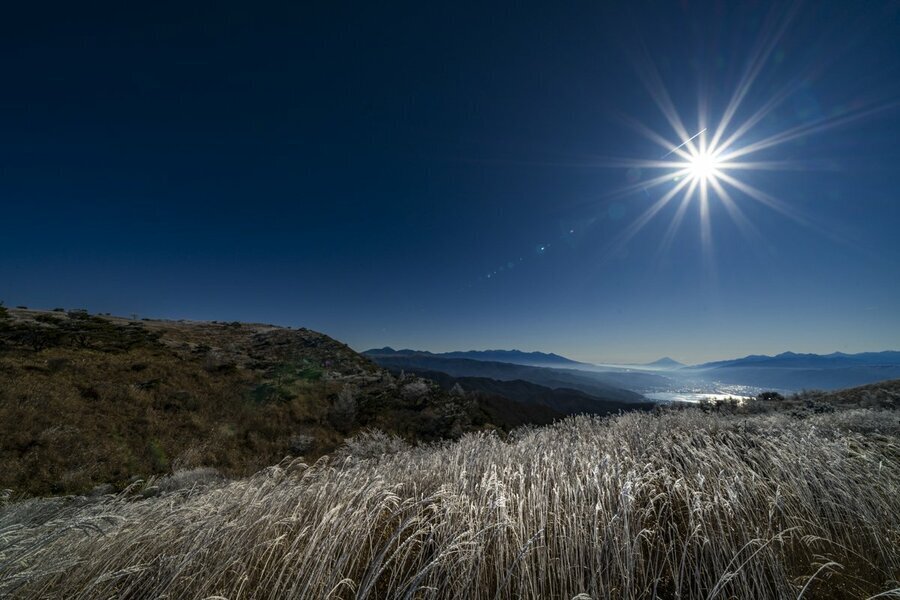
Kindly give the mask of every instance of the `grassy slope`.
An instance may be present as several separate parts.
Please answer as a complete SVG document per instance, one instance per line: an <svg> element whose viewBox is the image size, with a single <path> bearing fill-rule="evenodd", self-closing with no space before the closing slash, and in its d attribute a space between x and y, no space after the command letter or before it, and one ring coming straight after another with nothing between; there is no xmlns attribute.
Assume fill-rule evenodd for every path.
<svg viewBox="0 0 900 600"><path fill-rule="evenodd" d="M376 427L416 440L436 440L503 423L504 415L483 410L470 398L452 396L414 377L401 381L335 340L307 329L292 330L265 325L128 320L75 313L47 312L7 309L0 317L0 488L11 488L15 494L79 493L103 482L123 486L133 479L206 464L230 476L248 475L293 453L312 459L336 448L347 435L366 427Z"/></svg>
<svg viewBox="0 0 900 600"><path fill-rule="evenodd" d="M269 469L249 479L172 492L145 501L124 495L93 499L34 499L0 508L0 593L19 598L170 597L291 598L575 598L768 598L862 598L897 587L900 576L900 428L895 410L852 408L849 394L829 413L816 403L778 410L778 403L724 411L689 409L626 414L608 419L576 417L548 427L523 431L506 442L493 435L475 434L442 446L406 449L384 437L348 445L346 458L310 466L296 462ZM863 401L894 404L900 385L893 381Z"/></svg>

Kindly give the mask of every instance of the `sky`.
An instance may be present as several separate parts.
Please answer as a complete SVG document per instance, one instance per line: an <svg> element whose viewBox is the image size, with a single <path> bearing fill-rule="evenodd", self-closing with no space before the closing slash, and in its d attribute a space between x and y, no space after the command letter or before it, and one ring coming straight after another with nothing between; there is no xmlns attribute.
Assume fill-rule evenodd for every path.
<svg viewBox="0 0 900 600"><path fill-rule="evenodd" d="M19 3L0 23L0 219L0 297L8 306L59 307L159 318L265 322L320 330L360 350L388 345L437 351L496 348L548 351L592 362L646 362L667 355L688 364L758 353L900 350L900 2L683 2L461 3L268 3L57 5ZM671 150L705 128L690 144L707 148L728 113L721 142L752 121L725 152L763 146L733 161L754 163L740 168L717 165L721 178L656 164L691 161L690 145ZM695 194L662 199L685 179L699 178ZM711 177L727 191L727 202L716 193ZM709 190L701 202L700 179Z"/></svg>

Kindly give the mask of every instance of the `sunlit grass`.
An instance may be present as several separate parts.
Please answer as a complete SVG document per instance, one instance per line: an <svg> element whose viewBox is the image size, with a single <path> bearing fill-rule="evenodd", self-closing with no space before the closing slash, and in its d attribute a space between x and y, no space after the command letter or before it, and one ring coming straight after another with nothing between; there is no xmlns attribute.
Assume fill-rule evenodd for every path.
<svg viewBox="0 0 900 600"><path fill-rule="evenodd" d="M30 500L0 508L0 595L25 598L207 598L572 598L584 593L593 598L823 598L865 597L897 587L900 574L900 459L896 412L875 410L851 410L796 419L784 414L722 415L686 410L654 414L632 413L607 420L580 416L546 428L521 431L509 441L481 433L444 446L407 449L377 438L371 443L399 451L370 460L350 455L312 466L294 463L268 469L253 478L139 501L123 496L90 501Z"/></svg>

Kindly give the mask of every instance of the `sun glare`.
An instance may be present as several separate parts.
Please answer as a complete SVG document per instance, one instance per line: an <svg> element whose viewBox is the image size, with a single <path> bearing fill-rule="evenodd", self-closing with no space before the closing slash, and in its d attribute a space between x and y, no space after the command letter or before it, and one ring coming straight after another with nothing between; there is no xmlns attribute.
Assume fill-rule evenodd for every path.
<svg viewBox="0 0 900 600"><path fill-rule="evenodd" d="M717 175L717 167L718 162L714 155L708 152L699 152L692 156L688 167L691 178L696 180L707 181Z"/></svg>
<svg viewBox="0 0 900 600"><path fill-rule="evenodd" d="M665 152L659 159L614 158L597 164L614 168L628 167L629 184L608 194L608 198L642 192L640 198L651 198L651 190L662 187L664 191L627 227L610 243L621 248L656 216L672 204L676 205L668 228L661 241L660 254L666 254L691 204L697 205L703 249L711 264L713 242L710 204L714 200L748 240L759 246L762 234L743 211L748 201L766 206L800 225L832 237L830 233L785 201L750 184L754 171L811 170L810 164L786 159L757 160L753 158L781 145L865 119L893 107L896 103L857 106L779 130L764 132L759 131L770 115L797 92L804 79L800 78L775 91L758 107L745 107L750 91L778 43L783 27L771 39L763 40L750 56L731 97L716 120L710 112L708 98L699 97L696 121L686 123L677 109L652 61L647 58L636 63L637 73L671 130L668 135L655 130L642 121L623 116L623 122Z"/></svg>

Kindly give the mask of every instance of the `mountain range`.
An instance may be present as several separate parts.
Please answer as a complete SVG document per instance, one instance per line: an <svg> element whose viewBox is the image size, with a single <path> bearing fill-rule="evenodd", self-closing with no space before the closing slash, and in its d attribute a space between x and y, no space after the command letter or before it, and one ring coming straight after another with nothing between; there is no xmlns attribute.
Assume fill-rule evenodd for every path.
<svg viewBox="0 0 900 600"><path fill-rule="evenodd" d="M754 355L687 366L666 356L650 363L627 365L597 365L573 360L557 354L511 350L468 351L437 353L407 349L382 348L370 350L363 353L382 366L443 372L455 377L484 377L500 380L519 379L552 388L565 387L613 399L628 400L621 393L625 390L643 393L706 382L712 387L723 384L792 391L804 389L836 389L867 384L900 377L900 351L867 352L854 354L838 352L824 355L788 352L775 355Z"/></svg>
<svg viewBox="0 0 900 600"><path fill-rule="evenodd" d="M627 369L605 369L584 363L565 363L570 367L575 366L579 368L565 368L554 366L526 364L450 357L431 353L393 351L385 354L380 350L370 350L362 354L381 366L390 369L402 369L415 372L426 371L437 371L456 377L478 377L503 381L522 380L553 389L564 388L578 390L587 394L605 399L630 402L644 402L643 392L670 389L674 383L667 377L649 370Z"/></svg>
<svg viewBox="0 0 900 600"><path fill-rule="evenodd" d="M900 351L883 351L881 352L868 352L853 354L838 352L824 355L805 353L784 352L775 356L761 355L750 355L742 358L710 362L694 366L697 369L711 369L727 367L744 367L749 366L760 367L813 368L817 369L828 368L840 368L864 366L893 366L900 365Z"/></svg>
<svg viewBox="0 0 900 600"><path fill-rule="evenodd" d="M465 359L489 362L498 362L531 366L562 367L590 366L589 364L573 360L553 353L533 352L525 352L518 350L482 350L458 351L439 353L409 349L394 350L391 346L378 349L371 349L363 352L364 355L375 356L403 356L418 355L450 359Z"/></svg>
<svg viewBox="0 0 900 600"><path fill-rule="evenodd" d="M900 377L900 352L894 351L849 354L837 352L825 355L785 352L774 356L752 355L737 359L711 362L681 370L687 375L725 383L786 390L817 389L829 390L862 385Z"/></svg>

